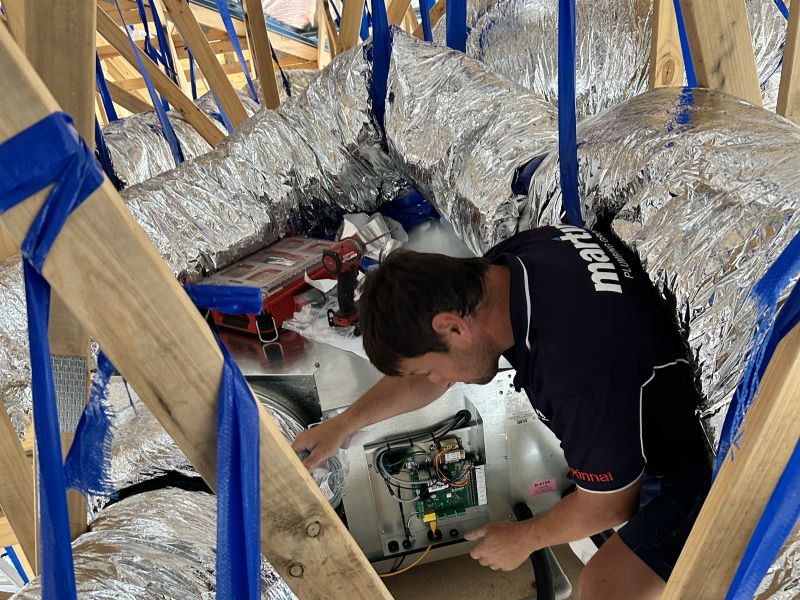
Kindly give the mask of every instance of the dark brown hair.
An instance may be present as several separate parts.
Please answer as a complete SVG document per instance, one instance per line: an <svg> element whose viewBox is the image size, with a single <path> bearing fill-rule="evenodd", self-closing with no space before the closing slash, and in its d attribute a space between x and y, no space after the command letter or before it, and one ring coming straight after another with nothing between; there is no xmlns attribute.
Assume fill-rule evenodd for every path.
<svg viewBox="0 0 800 600"><path fill-rule="evenodd" d="M483 298L485 276L490 262L484 258L455 258L443 255L400 250L392 253L368 274L363 284L359 305L361 329L366 353L373 364L386 375L399 375L399 364L402 359L420 356L430 352L445 352L450 349L432 327L432 319L438 312L455 312L464 317L472 314Z"/></svg>

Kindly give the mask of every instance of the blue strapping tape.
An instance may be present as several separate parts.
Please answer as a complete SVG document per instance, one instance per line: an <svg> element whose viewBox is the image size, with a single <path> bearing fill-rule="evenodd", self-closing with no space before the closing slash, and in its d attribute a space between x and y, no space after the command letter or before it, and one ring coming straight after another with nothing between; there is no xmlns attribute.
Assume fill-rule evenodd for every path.
<svg viewBox="0 0 800 600"><path fill-rule="evenodd" d="M74 438L65 462L65 470L67 487L79 491L85 495L91 494L102 497L111 497L114 491L110 476L112 444L113 440L112 411L108 402L107 387L110 379L115 372L114 366L104 353L100 351L97 363L98 367L92 381L88 401L82 413L76 429Z"/></svg>
<svg viewBox="0 0 800 600"><path fill-rule="evenodd" d="M562 201L569 224L582 227L584 223L582 215L578 183L575 79L576 17L575 0L559 0L558 39L558 109L560 177L562 192Z"/></svg>
<svg viewBox="0 0 800 600"><path fill-rule="evenodd" d="M31 376L40 483L40 537L42 549L41 574L43 597L47 600L67 600L76 598L64 470L62 460L60 433L48 337L50 286L40 273L49 250L70 214L102 184L103 176L94 154L76 132L69 115L59 112L52 114L0 145L0 213L10 209L50 184L54 184L29 230L22 245L31 360Z"/></svg>
<svg viewBox="0 0 800 600"><path fill-rule="evenodd" d="M430 16L430 11L432 7L432 0L420 0L420 14L423 32L424 41L431 43L433 42L432 27Z"/></svg>
<svg viewBox="0 0 800 600"><path fill-rule="evenodd" d="M674 8L676 15L677 23L679 31L679 35L687 79L687 83L689 87L693 88L697 87L697 81L692 58L691 51L685 26L680 0L673 0Z"/></svg>
<svg viewBox="0 0 800 600"><path fill-rule="evenodd" d="M218 403L217 458L217 598L225 600L258 600L260 596L260 471L258 407L242 374L221 341L217 337L224 359L224 367ZM198 309L216 309L224 312L258 314L262 311L261 288L232 286L194 285L185 287Z"/></svg>
<svg viewBox="0 0 800 600"><path fill-rule="evenodd" d="M160 98L153 85L143 61L138 47L135 43L131 35L131 31L126 23L118 2L118 0L114 0L115 5L137 60L138 65L149 93L165 137L170 147L176 166L182 164L184 157L179 142L172 125L167 116Z"/></svg>
<svg viewBox="0 0 800 600"><path fill-rule="evenodd" d="M466 52L467 29L466 22L467 11L466 10L466 0L449 0L446 4L446 44L449 48L463 52Z"/></svg>
<svg viewBox="0 0 800 600"><path fill-rule="evenodd" d="M109 121L114 121L118 120L118 116L114 104L107 86L107 83L102 68L101 62L99 58L99 54L96 53L96 84L102 100L103 106Z"/></svg>
<svg viewBox="0 0 800 600"><path fill-rule="evenodd" d="M235 28L233 24L232 18L228 7L227 0L216 0L216 4L220 15L222 19L227 33L233 46L235 52L248 84L248 85L252 97L258 104L259 100L257 92L249 72Z"/></svg>
<svg viewBox="0 0 800 600"><path fill-rule="evenodd" d="M383 127L385 115L385 109L388 81L388 74L392 48L391 34L384 0L371 0L373 24L373 46L372 50L373 60L373 70L370 88L373 110L378 123Z"/></svg>

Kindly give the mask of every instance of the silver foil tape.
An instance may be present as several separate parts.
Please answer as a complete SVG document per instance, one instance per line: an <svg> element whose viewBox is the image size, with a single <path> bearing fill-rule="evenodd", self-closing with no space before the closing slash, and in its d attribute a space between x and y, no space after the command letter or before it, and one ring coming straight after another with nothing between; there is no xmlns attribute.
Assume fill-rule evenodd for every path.
<svg viewBox="0 0 800 600"><path fill-rule="evenodd" d="M518 167L555 146L557 139L557 120L554 108L538 96L486 71L483 65L461 53L422 42L395 29L393 52L389 75L385 125L388 146L393 159L402 171L452 224L458 234L474 252L480 253L516 232L520 205L525 198L511 191Z"/></svg>
<svg viewBox="0 0 800 600"><path fill-rule="evenodd" d="M32 412L32 399L30 385L31 378L26 309L21 260L18 255L0 262L0 395L17 434L21 440L31 422Z"/></svg>
<svg viewBox="0 0 800 600"><path fill-rule="evenodd" d="M292 232L332 234L343 212L373 212L380 202L393 198L404 185L382 147L382 134L373 122L369 97L371 69L364 55L369 46L360 46L332 61L302 94L296 94L275 111L261 110L215 149L168 172L125 190L122 195L129 207L166 262L182 281L194 281Z"/></svg>
<svg viewBox="0 0 800 600"><path fill-rule="evenodd" d="M84 600L139 600L147 598L157 598L165 600L214 599L216 595L215 571L216 549L216 500L213 495L174 488L167 488L134 495L104 509L91 526L90 531L80 536L72 544L78 597ZM296 600L295 596L266 560L262 560L262 600ZM12 598L16 600L34 600L42 597L41 581L38 577Z"/></svg>
<svg viewBox="0 0 800 600"><path fill-rule="evenodd" d="M576 106L578 119L584 118L645 91L647 87L651 38L651 17L652 3L639 0L576 0ZM557 72L558 6L548 0L473 0L468 3L468 23L470 27L467 43L467 54L485 63L489 70L541 95L555 105L558 97ZM779 75L775 74L781 63L787 22L770 0L745 0L752 36L758 74L765 92L765 105L773 110ZM446 33L445 19L441 19L435 30L435 40L443 45Z"/></svg>
<svg viewBox="0 0 800 600"><path fill-rule="evenodd" d="M175 168L175 161L154 110L137 114L111 122L102 130L116 174L126 187L139 183L171 169ZM185 159L190 160L211 150L211 146L177 111L171 110L166 114L173 126ZM207 93L197 100L198 107L211 118L220 130L225 131L217 106L211 94ZM238 92L249 117L258 110L258 106L245 92Z"/></svg>

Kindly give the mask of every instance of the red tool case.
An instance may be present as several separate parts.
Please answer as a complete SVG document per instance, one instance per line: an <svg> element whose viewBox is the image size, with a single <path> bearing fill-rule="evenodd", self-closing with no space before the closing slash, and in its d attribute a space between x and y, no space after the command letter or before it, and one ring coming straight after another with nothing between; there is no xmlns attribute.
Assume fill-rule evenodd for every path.
<svg viewBox="0 0 800 600"><path fill-rule="evenodd" d="M268 247L219 272L207 280L208 284L257 286L263 289L263 309L261 315L229 315L212 309L211 314L215 324L220 327L258 336L263 343L277 340L282 323L293 316L295 309L295 296L311 288L304 278L306 272L311 279L330 278L321 263L323 249L333 246L333 242L303 237L289 237Z"/></svg>

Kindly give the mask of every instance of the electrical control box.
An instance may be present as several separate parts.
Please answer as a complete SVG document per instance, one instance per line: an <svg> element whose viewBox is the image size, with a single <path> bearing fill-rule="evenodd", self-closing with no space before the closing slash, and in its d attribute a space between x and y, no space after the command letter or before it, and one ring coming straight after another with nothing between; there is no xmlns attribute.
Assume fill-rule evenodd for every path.
<svg viewBox="0 0 800 600"><path fill-rule="evenodd" d="M490 520L487 494L485 449L482 424L473 406L472 411L462 410L466 417L442 437L427 435L425 430L406 432L363 447L368 464L370 488L377 518L377 535L381 541L382 553L378 556L371 556L372 561L415 553L430 546L434 548L463 541L465 532L481 526Z"/></svg>

